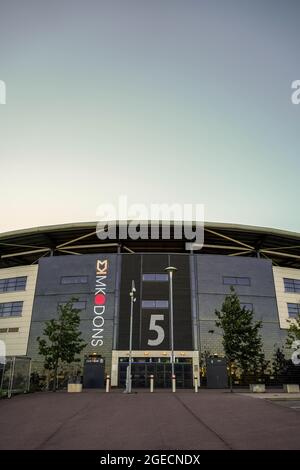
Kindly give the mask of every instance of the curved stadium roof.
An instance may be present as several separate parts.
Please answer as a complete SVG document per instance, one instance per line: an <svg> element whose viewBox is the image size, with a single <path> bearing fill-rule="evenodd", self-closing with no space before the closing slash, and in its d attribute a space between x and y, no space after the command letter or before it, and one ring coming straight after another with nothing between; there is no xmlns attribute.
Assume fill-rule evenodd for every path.
<svg viewBox="0 0 300 470"><path fill-rule="evenodd" d="M144 253L158 252L181 253L187 253L185 246L186 239L174 239L172 227L170 240L164 240L160 238L156 240L123 240L119 239L100 241L96 233L97 222L85 222L39 227L8 232L0 234L0 268L20 265L35 264L43 256L59 256L69 254L81 254L107 252ZM261 257L271 259L274 265L300 268L300 234L292 232L269 228L232 224L205 222L204 227L204 245L202 249L195 252L201 254L206 253L233 256L240 256Z"/></svg>

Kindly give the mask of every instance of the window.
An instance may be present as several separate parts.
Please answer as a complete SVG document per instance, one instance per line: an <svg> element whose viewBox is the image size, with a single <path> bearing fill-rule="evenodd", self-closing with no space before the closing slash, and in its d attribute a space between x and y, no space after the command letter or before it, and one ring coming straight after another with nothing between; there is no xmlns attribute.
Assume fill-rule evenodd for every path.
<svg viewBox="0 0 300 470"><path fill-rule="evenodd" d="M150 274L150 273L148 274L143 274L142 279L144 280L142 281L167 282L168 280L168 274L164 274L154 273Z"/></svg>
<svg viewBox="0 0 300 470"><path fill-rule="evenodd" d="M8 317L21 316L22 314L23 304L22 300L17 302L12 302L0 303L0 317Z"/></svg>
<svg viewBox="0 0 300 470"><path fill-rule="evenodd" d="M297 318L300 313L300 304L293 303L289 303L287 304L288 308L288 314L290 318Z"/></svg>
<svg viewBox="0 0 300 470"><path fill-rule="evenodd" d="M251 303L240 303L241 308L245 308L246 310L253 311L253 304Z"/></svg>
<svg viewBox="0 0 300 470"><path fill-rule="evenodd" d="M73 308L76 309L81 310L85 310L86 308L86 301L75 301L77 302L73 302ZM62 306L66 305L67 302L59 302L58 306Z"/></svg>
<svg viewBox="0 0 300 470"><path fill-rule="evenodd" d="M19 332L19 328L11 327L13 328L0 328L0 334L3 333L14 333Z"/></svg>
<svg viewBox="0 0 300 470"><path fill-rule="evenodd" d="M169 305L169 304L168 300L143 300L142 303L142 308L145 309L151 308L154 309L168 309Z"/></svg>
<svg viewBox="0 0 300 470"><path fill-rule="evenodd" d="M285 292L290 292L299 293L300 291L300 280L284 278L284 282Z"/></svg>
<svg viewBox="0 0 300 470"><path fill-rule="evenodd" d="M246 286L250 286L250 278L246 277L235 277L223 276L223 284L235 286L234 285Z"/></svg>
<svg viewBox="0 0 300 470"><path fill-rule="evenodd" d="M22 291L26 289L26 287L27 277L13 277L15 278L1 279L0 280L0 293L16 291Z"/></svg>
<svg viewBox="0 0 300 470"><path fill-rule="evenodd" d="M84 284L88 283L88 276L65 276L61 277L61 284Z"/></svg>

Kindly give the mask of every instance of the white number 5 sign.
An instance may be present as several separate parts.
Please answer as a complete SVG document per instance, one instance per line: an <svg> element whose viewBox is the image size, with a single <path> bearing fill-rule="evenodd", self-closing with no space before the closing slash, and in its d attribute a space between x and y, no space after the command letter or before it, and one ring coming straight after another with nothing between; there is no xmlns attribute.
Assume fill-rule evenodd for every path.
<svg viewBox="0 0 300 470"><path fill-rule="evenodd" d="M165 333L163 328L162 326L157 324L156 322L159 321L164 321L164 315L162 314L152 314L150 318L150 324L149 329L150 331L154 331L158 334L156 339L149 339L148 341L148 345L151 346L156 346L160 345L163 341L165 337Z"/></svg>

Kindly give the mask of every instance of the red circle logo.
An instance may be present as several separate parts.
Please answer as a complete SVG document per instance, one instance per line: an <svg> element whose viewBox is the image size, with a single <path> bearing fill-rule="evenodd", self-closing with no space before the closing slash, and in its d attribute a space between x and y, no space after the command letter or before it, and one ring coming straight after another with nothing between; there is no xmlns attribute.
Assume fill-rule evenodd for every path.
<svg viewBox="0 0 300 470"><path fill-rule="evenodd" d="M95 304L100 305L104 305L106 301L106 296L103 294L97 294L95 297Z"/></svg>

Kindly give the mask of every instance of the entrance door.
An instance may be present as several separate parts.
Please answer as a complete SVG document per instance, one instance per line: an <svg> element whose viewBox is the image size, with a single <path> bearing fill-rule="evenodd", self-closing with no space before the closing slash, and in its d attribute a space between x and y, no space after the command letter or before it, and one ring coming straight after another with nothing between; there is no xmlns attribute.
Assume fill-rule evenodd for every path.
<svg viewBox="0 0 300 470"><path fill-rule="evenodd" d="M188 363L177 363L179 364L175 364L175 369L174 369L176 377L176 387L179 388L192 388L193 386L192 364Z"/></svg>
<svg viewBox="0 0 300 470"><path fill-rule="evenodd" d="M105 366L104 362L92 362L86 361L84 365L83 380L83 387L86 388L104 388L104 376Z"/></svg>
<svg viewBox="0 0 300 470"><path fill-rule="evenodd" d="M146 370L145 363L133 363L132 366L132 386L136 388L144 388L146 385Z"/></svg>
<svg viewBox="0 0 300 470"><path fill-rule="evenodd" d="M132 362L132 388L148 388L150 385L150 375L154 375L154 388L171 388L171 363L159 362ZM174 368L176 377L176 382L177 388L192 388L193 384L192 375L192 363L176 363ZM118 381L119 387L125 387L126 381L126 373L128 362L119 362L119 379Z"/></svg>
<svg viewBox="0 0 300 470"><path fill-rule="evenodd" d="M154 373L154 384L155 388L167 388L171 387L171 364L167 363L155 363L154 366L155 366Z"/></svg>
<svg viewBox="0 0 300 470"><path fill-rule="evenodd" d="M207 384L207 388L228 388L228 377L226 360L223 358L211 357L207 359L206 364Z"/></svg>

